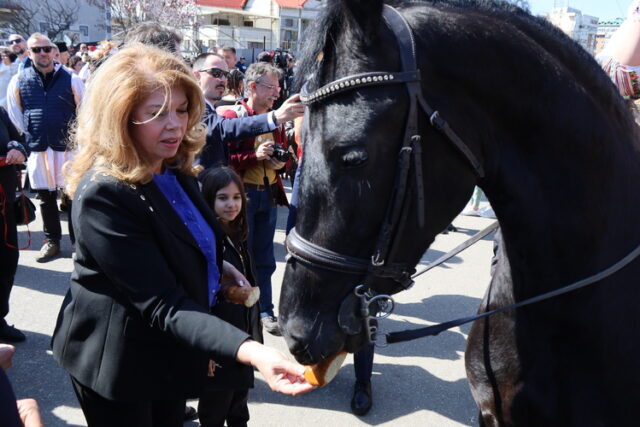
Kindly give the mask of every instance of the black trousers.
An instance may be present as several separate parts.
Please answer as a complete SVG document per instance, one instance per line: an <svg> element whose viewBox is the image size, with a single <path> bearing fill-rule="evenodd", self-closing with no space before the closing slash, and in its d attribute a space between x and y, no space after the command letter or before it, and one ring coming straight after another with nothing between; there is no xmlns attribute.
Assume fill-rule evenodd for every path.
<svg viewBox="0 0 640 427"><path fill-rule="evenodd" d="M374 352L374 345L367 345L355 353L354 354L354 368L355 372L356 380L360 382L367 382L371 380L373 366Z"/></svg>
<svg viewBox="0 0 640 427"><path fill-rule="evenodd" d="M127 402L118 402L109 400L99 395L89 388L81 384L71 377L73 387L89 427L179 427L183 425L186 400L175 400Z"/></svg>
<svg viewBox="0 0 640 427"><path fill-rule="evenodd" d="M199 399L198 408L199 420L202 427L223 427L226 421L228 427L246 427L250 417L248 407L248 390L209 390L205 389L202 393Z"/></svg>
<svg viewBox="0 0 640 427"><path fill-rule="evenodd" d="M4 196L4 200L0 200L0 323L9 312L9 298L18 264L19 252L17 238L17 232L13 207L17 182L15 168L12 166L0 167L0 184Z"/></svg>
<svg viewBox="0 0 640 427"><path fill-rule="evenodd" d="M41 190L36 190L43 222L43 229L45 237L48 240L56 242L60 242L62 234L60 219L60 215L57 203L57 191ZM69 235L72 243L76 243L75 242L71 221L71 202L69 202Z"/></svg>

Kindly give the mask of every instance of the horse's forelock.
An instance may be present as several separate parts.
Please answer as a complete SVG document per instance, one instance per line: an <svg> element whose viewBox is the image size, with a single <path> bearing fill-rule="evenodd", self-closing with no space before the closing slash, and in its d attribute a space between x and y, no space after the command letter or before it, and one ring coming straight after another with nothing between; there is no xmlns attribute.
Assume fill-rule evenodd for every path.
<svg viewBox="0 0 640 427"><path fill-rule="evenodd" d="M311 91L321 86L320 81L322 71L327 68L329 57L334 63L337 59L343 65L347 64L352 69L360 65L366 65L370 60L369 53L366 47L371 45L373 38L354 16L354 11L345 6L344 0L329 0L318 17L305 32L305 40L302 50L302 60L297 69L295 87L299 90L304 83L309 82L308 88ZM328 76L332 81L335 76ZM379 19L380 15L374 18Z"/></svg>

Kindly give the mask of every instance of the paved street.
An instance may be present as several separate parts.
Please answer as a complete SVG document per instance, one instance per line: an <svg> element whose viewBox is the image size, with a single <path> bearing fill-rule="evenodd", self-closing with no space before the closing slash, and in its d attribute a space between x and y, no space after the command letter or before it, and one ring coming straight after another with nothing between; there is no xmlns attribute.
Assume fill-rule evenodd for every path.
<svg viewBox="0 0 640 427"><path fill-rule="evenodd" d="M464 352L469 325L465 325L435 337L397 344L376 351L373 380L374 406L369 414L360 418L350 414L349 405L354 377L350 356L334 381L323 389L316 390L304 396L292 398L272 393L258 374L255 389L250 392L251 426L359 426L363 425L398 426L456 426L477 424L477 412L466 382L464 368ZM33 240L30 250L21 251L19 268L11 298L11 311L7 320L26 333L28 341L18 345L13 367L8 371L18 398L33 397L38 400L46 426L86 426L66 373L54 361L48 347L59 308L67 289L72 268L70 243L66 235L62 243L63 257L45 264L38 264L34 260L43 238L38 212L38 221L30 226ZM421 277L412 289L396 297L399 304L391 318L381 323L381 327L389 331L430 324L472 314L476 309L488 283L492 235L446 263ZM440 235L422 260L423 265L432 261L490 223L490 219L460 216L454 222L461 232ZM276 233L276 254L278 266L274 279L274 295L277 300L284 267L284 227L287 211L283 209L279 213L278 229ZM266 334L267 344L286 350L284 340ZM18 227L21 244L27 241L26 227ZM198 426L194 421L186 426Z"/></svg>

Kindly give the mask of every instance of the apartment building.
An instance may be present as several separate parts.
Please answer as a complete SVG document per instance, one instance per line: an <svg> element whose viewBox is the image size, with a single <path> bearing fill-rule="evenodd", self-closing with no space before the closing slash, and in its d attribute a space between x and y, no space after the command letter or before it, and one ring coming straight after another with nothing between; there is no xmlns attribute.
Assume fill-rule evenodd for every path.
<svg viewBox="0 0 640 427"><path fill-rule="evenodd" d="M299 49L300 36L311 20L317 16L321 6L320 0L197 0L199 15L196 25L185 37L184 48L191 51L205 50L212 47L227 45L232 46L241 51L248 50L273 50L282 48L295 51Z"/></svg>
<svg viewBox="0 0 640 427"><path fill-rule="evenodd" d="M580 10L569 7L555 7L549 13L541 15L546 19L559 28L573 39L577 41L587 51L593 53L596 47L596 38L598 30L598 18L591 16L582 14Z"/></svg>

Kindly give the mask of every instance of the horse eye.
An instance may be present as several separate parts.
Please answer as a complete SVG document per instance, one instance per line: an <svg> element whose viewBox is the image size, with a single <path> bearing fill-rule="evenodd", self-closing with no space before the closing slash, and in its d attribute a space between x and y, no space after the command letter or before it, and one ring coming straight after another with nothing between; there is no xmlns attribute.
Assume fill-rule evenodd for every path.
<svg viewBox="0 0 640 427"><path fill-rule="evenodd" d="M368 156L367 152L363 149L354 149L342 155L343 166L348 168L352 168L364 166L368 160Z"/></svg>

